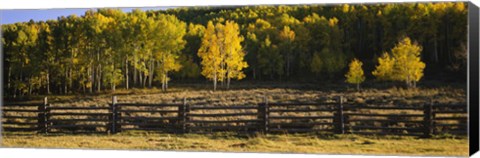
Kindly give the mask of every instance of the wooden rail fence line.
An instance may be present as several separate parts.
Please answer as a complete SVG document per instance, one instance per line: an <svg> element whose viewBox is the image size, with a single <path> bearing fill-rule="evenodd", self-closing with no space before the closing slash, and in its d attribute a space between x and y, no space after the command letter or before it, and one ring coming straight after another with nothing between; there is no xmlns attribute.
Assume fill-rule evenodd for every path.
<svg viewBox="0 0 480 158"><path fill-rule="evenodd" d="M131 130L147 130L177 133L207 133L221 131L280 133L321 132L340 134L395 135L409 135L425 137L431 137L432 135L446 133L467 135L467 112L465 104L442 104L430 102L423 104L424 107L375 105L363 105L344 102L344 97L338 97L336 102L310 103L270 103L266 96L263 102L256 105L216 106L204 104L189 104L186 97L181 103L163 104L128 103L119 103L114 95L111 102L108 106L80 107L68 106L52 106L45 97L42 103L5 103L2 107L3 116L2 121L2 129L6 131L35 131L39 133L116 133Z"/></svg>

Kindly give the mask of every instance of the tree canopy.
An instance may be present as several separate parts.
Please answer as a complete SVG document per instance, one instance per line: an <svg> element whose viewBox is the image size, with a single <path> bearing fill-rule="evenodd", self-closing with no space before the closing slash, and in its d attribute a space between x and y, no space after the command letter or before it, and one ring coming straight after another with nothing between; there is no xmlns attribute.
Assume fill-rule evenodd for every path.
<svg viewBox="0 0 480 158"><path fill-rule="evenodd" d="M6 85L6 95L16 95L62 93L92 93L107 90L114 90L118 87L125 88L161 87L166 90L170 81L191 80L195 81L207 79L229 86L231 79L258 80L266 81L333 82L340 81L348 70L348 62L355 58L363 62L364 70L366 79L372 78L402 81L413 87L420 78L433 79L437 76L448 76L464 82L466 75L467 9L465 2L443 2L441 3L414 3L315 5L210 7L183 7L153 11L134 10L127 13L117 9L106 9L90 10L81 16L72 15L59 17L55 20L41 21L33 21L2 25L2 43L5 60L4 71L4 85ZM402 37L409 37L408 41Z"/></svg>

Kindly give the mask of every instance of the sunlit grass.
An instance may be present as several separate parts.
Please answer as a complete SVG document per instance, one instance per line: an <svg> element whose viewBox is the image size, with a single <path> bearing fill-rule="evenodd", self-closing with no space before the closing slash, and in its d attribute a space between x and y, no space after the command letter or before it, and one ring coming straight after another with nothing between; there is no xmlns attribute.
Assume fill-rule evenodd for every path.
<svg viewBox="0 0 480 158"><path fill-rule="evenodd" d="M134 131L111 135L21 135L9 133L4 134L2 141L2 147L24 147L47 148L71 148L94 149L123 149L146 150L165 150L188 151L208 151L231 152L263 152L286 153L306 153L329 154L365 154L388 155L431 155L454 156L467 156L468 152L468 139L455 137L443 136L426 139L420 139L416 137L396 136L369 136L347 135L286 134L264 135L239 135L234 133L198 134L189 134L179 135L175 134L155 133Z"/></svg>
<svg viewBox="0 0 480 158"><path fill-rule="evenodd" d="M447 86L442 86L434 88L418 87L420 88L410 89L398 87L382 88L365 88L359 91L339 87L335 88L324 88L317 86L310 86L310 88L304 88L308 85L296 85L281 87L283 85L264 85L265 87L257 87L253 85L240 87L233 85L231 90L220 90L214 91L205 84L193 84L191 85L180 85L172 86L167 92L163 92L159 89L155 88L147 89L118 89L114 92L108 91L96 94L48 95L48 101L52 104L66 104L79 106L98 105L106 105L111 102L111 97L114 95L118 96L119 102L166 103L164 102L181 101L186 98L188 102L202 102L210 100L218 100L220 104L228 105L231 104L253 104L263 102L265 97L271 102L284 102L288 101L301 102L315 102L329 99L332 101L339 96L345 97L348 102L366 103L377 102L387 102L407 104L415 104L433 101L443 103L451 103L465 102L466 96L466 91L464 87L460 86L453 87ZM33 100L42 101L44 96L31 96L28 100Z"/></svg>
<svg viewBox="0 0 480 158"><path fill-rule="evenodd" d="M138 130L111 135L48 135L5 133L2 139L2 146L7 147L65 148L102 149L166 150L189 151L257 152L294 153L345 154L405 155L431 155L454 156L468 156L468 138L451 135L441 135L428 139L419 139L415 137L385 136L332 135L301 134L253 135L240 135L233 133L221 133L201 135L197 134L187 134L181 135L143 132ZM321 88L317 89L285 88L272 88L266 87L258 88L236 87L232 90L211 91L208 85L198 85L173 87L167 92L162 92L158 89L136 89L126 90L120 89L115 92L108 92L92 95L61 95L49 96L49 102L54 106L108 106L112 95L118 95L119 102L156 103L166 103L187 98L189 103L202 102L213 100L219 100L215 104L227 106L232 105L252 105L263 102L266 95L270 102L286 102L290 101L307 102L315 102L325 98L333 99L340 95L346 97L348 101L358 102L381 101L385 102L410 104L421 103L432 99L441 103L454 102L465 102L466 96L465 89L457 87L421 88L413 89L395 88L378 89L366 88L359 92L353 90L337 89L322 90ZM403 111L389 111L401 113ZM42 100L39 95L37 100Z"/></svg>

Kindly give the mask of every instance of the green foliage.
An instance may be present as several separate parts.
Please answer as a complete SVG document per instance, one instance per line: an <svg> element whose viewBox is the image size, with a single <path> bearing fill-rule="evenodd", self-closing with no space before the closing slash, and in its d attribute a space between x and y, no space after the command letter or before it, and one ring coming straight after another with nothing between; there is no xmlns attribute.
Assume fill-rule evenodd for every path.
<svg viewBox="0 0 480 158"><path fill-rule="evenodd" d="M339 30L338 25L338 20L336 17L328 19L322 16L322 17L314 13L304 18L306 28L310 28L311 32L311 38L309 43L311 51L313 51L313 58L310 63L311 72L317 75L321 73L325 74L328 77L333 77L343 69L346 65L346 54L341 51L341 41L343 36Z"/></svg>
<svg viewBox="0 0 480 158"><path fill-rule="evenodd" d="M229 84L230 79L256 79L270 80L275 78L284 80L331 80L341 78L348 59L356 58L364 62L365 68L374 67L375 62L369 62L378 60L377 69L372 73L377 79L402 81L413 87L424 75L465 76L466 62L467 4L463 2L439 3L372 4L287 6L251 6L218 8L210 7L178 8L155 11L143 11L138 9L125 13L118 9L107 9L89 10L82 16L73 15L46 21L17 23L2 25L2 46L5 57L5 82L7 95L19 95L81 92L86 93L119 87L152 87L160 83L165 91L168 86L168 81L183 78L201 79L199 73L209 79ZM407 36L415 39L422 55L406 55L397 43L398 39ZM217 51L221 60L204 60L199 50L211 53ZM210 20L213 24L213 33L205 40ZM201 47L205 41L217 41L217 46ZM395 46L399 47L395 56L393 49L388 56L382 53ZM429 69L423 68L428 64ZM205 66L213 64L219 66Z"/></svg>
<svg viewBox="0 0 480 158"><path fill-rule="evenodd" d="M279 37L281 41L279 45L283 53L282 53L285 58L286 64L286 69L285 69L287 77L291 76L290 75L290 70L292 59L295 55L296 54L292 54L294 46L293 43L295 39L295 32L292 30L291 30L289 26L284 26L284 27L280 33L279 32ZM296 23L294 22L289 22L292 23Z"/></svg>
<svg viewBox="0 0 480 158"><path fill-rule="evenodd" d="M155 20L155 26L153 34L154 38L150 40L154 41L153 45L154 59L158 64L156 71L158 75L157 76L156 80L162 82L162 90L166 91L170 79L167 74L172 71L175 72L180 70L181 66L178 60L180 54L186 43L184 39L184 35L186 34L186 24L175 17L176 16L170 15L160 14Z"/></svg>
<svg viewBox="0 0 480 158"><path fill-rule="evenodd" d="M284 60L279 51L277 46L271 43L270 36L267 36L263 42L262 41L261 46L257 56L258 65L257 65L259 69L263 75L268 75L272 80L275 76L279 76L283 75L283 70Z"/></svg>
<svg viewBox="0 0 480 158"><path fill-rule="evenodd" d="M322 73L322 65L324 65L321 56L320 58L320 53L314 53L310 67L311 67L311 71L316 74L320 74L321 71Z"/></svg>
<svg viewBox="0 0 480 158"><path fill-rule="evenodd" d="M123 80L123 76L121 70L122 69L115 69L114 65L107 65L109 66L105 66L103 71L109 73L105 73L103 77L103 83L106 85L113 87L120 84ZM112 88L113 90L115 89L113 88Z"/></svg>
<svg viewBox="0 0 480 158"><path fill-rule="evenodd" d="M201 76L200 72L201 70L200 68L193 60L191 56L185 55L183 55L179 57L180 65L182 65L182 68L178 73L174 74L176 76L180 78L186 78L195 79Z"/></svg>

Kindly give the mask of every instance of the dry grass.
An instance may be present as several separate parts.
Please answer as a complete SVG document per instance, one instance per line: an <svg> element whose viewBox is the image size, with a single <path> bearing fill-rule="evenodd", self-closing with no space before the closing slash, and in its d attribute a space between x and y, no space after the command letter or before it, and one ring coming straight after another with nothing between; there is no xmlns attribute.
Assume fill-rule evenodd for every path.
<svg viewBox="0 0 480 158"><path fill-rule="evenodd" d="M6 134L2 139L2 147L9 147L61 148L105 149L162 150L191 151L245 152L300 153L333 154L364 154L387 155L418 155L467 156L468 152L468 139L464 138L454 138L450 137L433 139L418 139L414 137L382 136L383 137L348 135L333 135L293 134L245 136L241 136L231 133L221 133L204 135L194 134L177 135L156 133L137 132L133 132L114 135L58 135L54 136L32 135L16 135Z"/></svg>
<svg viewBox="0 0 480 158"><path fill-rule="evenodd" d="M157 103L181 102L185 96L189 103L204 102L206 101L216 105L249 104L255 104L264 101L265 96L271 102L304 102L327 101L332 101L338 96L343 96L350 102L376 102L399 103L415 104L416 103L423 103L430 100L442 103L457 102L465 102L466 96L466 89L460 86L454 87L420 88L412 89L396 88L378 89L372 88L363 90L359 92L343 88L305 88L309 85L294 85L277 88L281 86L259 87L252 85L248 87L237 87L231 90L223 90L213 91L205 85L180 85L170 89L167 93L155 88L151 89L133 89L127 90L121 89L113 92L91 95L61 95L49 96L49 102L59 106L65 105L86 106L91 106L95 105L104 106L111 102L111 96L117 95L120 102ZM41 96L37 96L37 100L41 100Z"/></svg>
<svg viewBox="0 0 480 158"><path fill-rule="evenodd" d="M391 136L375 137L369 137L353 135L319 135L311 134L299 135L295 134L246 136L241 136L231 133L220 133L204 135L193 134L177 135L129 131L113 135L45 135L6 133L2 139L2 146L9 147L65 148L114 149L170 150L195 151L260 152L282 152L305 153L340 154L421 155L464 156L468 155L468 139L447 137L434 139L418 139L414 137L395 137ZM111 93L92 95L80 95L48 96L51 106L76 106L80 107L95 106L108 106L112 95L117 95L120 103L176 103L181 102L185 96L190 104L205 102L209 105L219 106L240 105L252 105L263 102L265 97L271 102L315 102L324 101L331 102L338 96L345 96L349 102L365 103L380 102L391 104L420 104L431 100L443 103L460 103L466 101L466 92L464 88L447 87L433 88L404 89L400 88L376 89L365 89L359 92L345 89L299 88L308 86L285 86L281 88L263 87L259 88L237 87L232 90L211 91L208 87L200 85L190 85L171 89L167 92L162 92L157 89L143 89L121 90ZM375 111L379 113L416 113L407 111ZM159 115L152 113L142 113L141 116L154 116ZM217 110L218 113L228 113L236 111ZM309 113L303 115L315 115L320 113ZM197 113L204 113L202 110ZM368 113L372 111L362 111Z"/></svg>

